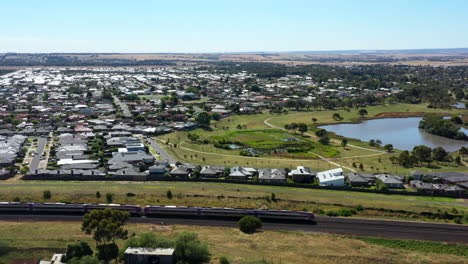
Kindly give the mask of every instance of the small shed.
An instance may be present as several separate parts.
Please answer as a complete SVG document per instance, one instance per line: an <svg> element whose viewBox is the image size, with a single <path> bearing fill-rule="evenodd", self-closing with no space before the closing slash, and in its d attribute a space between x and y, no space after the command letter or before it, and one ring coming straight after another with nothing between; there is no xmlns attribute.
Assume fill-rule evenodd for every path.
<svg viewBox="0 0 468 264"><path fill-rule="evenodd" d="M145 264L149 263L166 264L175 264L174 255L174 248L146 248L134 247L130 247L125 250L124 255L124 262L127 264Z"/></svg>

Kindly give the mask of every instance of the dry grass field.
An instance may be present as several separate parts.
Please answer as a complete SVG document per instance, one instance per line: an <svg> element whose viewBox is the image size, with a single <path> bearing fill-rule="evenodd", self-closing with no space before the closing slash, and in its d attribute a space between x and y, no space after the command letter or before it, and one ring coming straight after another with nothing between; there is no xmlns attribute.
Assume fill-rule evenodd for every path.
<svg viewBox="0 0 468 264"><path fill-rule="evenodd" d="M147 224L128 224L129 234L137 234L145 232L153 232L159 235L172 238L183 232L194 232L198 234L200 240L207 242L213 257L211 263L216 264L219 256L225 256L233 263L272 263L277 264L337 263L352 264L379 263L383 264L398 263L416 264L421 263L438 263L443 264L460 263L468 263L468 258L463 254L463 250L467 246L437 243L424 247L424 242L412 242L421 246L408 250L395 247L388 247L384 241L384 245L363 239L334 235L277 231L261 231L251 235L241 233L238 229L217 227L157 225ZM67 244L79 241L87 241L92 247L94 244L92 238L81 231L79 222L33 222L0 222L0 242L8 244L8 250L6 254L0 256L0 263L7 263L18 258L32 258L47 259L51 257L53 253L64 252ZM124 241L117 241L121 246Z"/></svg>

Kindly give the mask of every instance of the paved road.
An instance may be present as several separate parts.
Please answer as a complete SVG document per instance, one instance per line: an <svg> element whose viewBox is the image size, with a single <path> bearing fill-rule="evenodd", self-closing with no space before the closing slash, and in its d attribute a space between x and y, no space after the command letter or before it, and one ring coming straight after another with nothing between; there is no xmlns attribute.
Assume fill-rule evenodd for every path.
<svg viewBox="0 0 468 264"><path fill-rule="evenodd" d="M116 104L119 105L119 106L122 110L123 111L123 115L126 117L132 117L132 115L127 105L119 100L117 96L113 95L113 98Z"/></svg>
<svg viewBox="0 0 468 264"><path fill-rule="evenodd" d="M152 148L157 151L160 155L162 159L164 159L168 160L170 164L174 164L178 161L172 157L159 145L155 139L148 137L147 139Z"/></svg>
<svg viewBox="0 0 468 264"><path fill-rule="evenodd" d="M316 217L316 224L263 222L263 228L266 230L281 230L296 231L318 233L327 233L351 235L362 236L381 237L405 239L425 240L451 242L456 242L468 244L468 225L439 224L397 221L375 220L344 218ZM163 224L210 226L237 227L237 223L231 220L205 219L171 218L150 218L132 217L129 222L138 223ZM0 215L0 220L13 221L71 221L81 221L81 216L65 215Z"/></svg>
<svg viewBox="0 0 468 264"><path fill-rule="evenodd" d="M39 166L40 161L40 157L41 157L44 151L45 147L47 143L47 138L41 137L39 137L37 143L37 151L36 149L37 154L33 157L31 162L29 166L31 172L32 171L37 170Z"/></svg>

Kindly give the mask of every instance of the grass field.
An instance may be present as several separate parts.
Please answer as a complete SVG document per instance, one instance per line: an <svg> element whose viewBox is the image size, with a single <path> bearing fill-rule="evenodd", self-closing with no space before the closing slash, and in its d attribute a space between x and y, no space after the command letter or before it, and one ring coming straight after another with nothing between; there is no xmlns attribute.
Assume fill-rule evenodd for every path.
<svg viewBox="0 0 468 264"><path fill-rule="evenodd" d="M360 205L365 209L357 212L356 217L395 219L427 221L451 222L450 220L438 219L429 219L421 213L426 212L434 213L457 210L461 215L468 212L468 202L459 199L440 197L425 197L401 195L391 195L342 191L310 189L288 187L248 185L220 183L172 182L131 183L121 182L33 182L10 181L0 185L0 201L48 202L87 203L106 203L105 194L109 193L113 194L113 202L123 204L135 204L143 206L150 204L249 208L303 210L324 213L331 210L335 211L346 208L355 208ZM43 190L50 190L52 194L51 199L43 199ZM174 198L168 199L166 195L167 190L171 190ZM278 200L275 202L270 199L273 192ZM100 192L101 198L96 198L96 192ZM135 196L127 196L128 192Z"/></svg>
<svg viewBox="0 0 468 264"><path fill-rule="evenodd" d="M321 234L277 231L263 231L250 235L244 234L234 228L156 225L146 224L130 224L126 226L130 234L137 234L145 232L153 232L159 235L172 238L183 232L194 232L198 234L200 240L207 242L213 256L212 263L218 263L217 259L221 256L225 256L234 263L289 263L294 264L301 263L342 263L347 264L362 263L412 263L468 263L468 258L459 253L460 250L466 250L466 246L450 244L434 243L429 247L425 244L420 244L426 247L424 251L418 246L420 242L408 241L412 246L407 250L382 244L383 239L376 242L371 240L367 241L361 238L355 238L344 236ZM53 253L64 252L67 244L79 241L87 241L92 247L94 244L91 237L82 233L80 229L80 223L62 222L51 223L47 222L0 222L0 241L9 245L7 253L0 256L0 263L8 263L14 259L21 258L30 258L49 259ZM123 241L118 241L119 246L123 246ZM390 239L387 244L394 242Z"/></svg>
<svg viewBox="0 0 468 264"><path fill-rule="evenodd" d="M342 165L344 169L353 168L353 163L358 166L361 162L364 166L364 173L381 173L386 172L390 173L405 174L412 170L421 170L434 172L453 171L466 171L467 168L458 166L454 163L437 163L438 169L424 167L406 168L392 164L388 158L393 155L398 155L398 150L391 154L383 152L382 148L369 147L368 143L350 138L348 143L358 147L350 147L342 148L339 144L340 138L336 139L331 145L321 149L317 148L307 153L296 153L285 155L265 155L258 157L241 157L238 150L226 150L214 147L212 143L206 144L195 143L187 138L188 132L177 132L157 137L162 141L177 145L176 149L170 145L163 145L168 152L180 161L199 164L232 166L239 165L258 167L270 167L291 168L299 165L308 166L316 170L324 170L338 167L320 159L316 154L329 158L335 163ZM290 112L286 115L282 115L265 113L252 115L235 115L212 124L212 132L200 129L189 132L197 135L202 139L231 138L231 136L237 137L244 132L269 129L274 130L282 129L285 125L293 122L309 124L309 134L314 134L315 127L312 123L312 118L317 118L317 124L323 124L345 122L357 122L361 119L356 108L349 111L342 110L328 110L305 112ZM395 104L389 105L367 107L368 114L367 118L385 117L418 116L428 113L441 113L440 109L427 108L426 104ZM467 113L467 110L453 109L451 110L443 110L443 112L450 115L455 114ZM338 113L344 118L340 122L332 118L333 113ZM254 146L253 140L244 137L240 139ZM315 137L310 137L306 139L320 146ZM275 142L276 146L285 142L280 139ZM272 144L270 136L268 142ZM239 125L243 129L238 129ZM261 143L265 136L259 142Z"/></svg>

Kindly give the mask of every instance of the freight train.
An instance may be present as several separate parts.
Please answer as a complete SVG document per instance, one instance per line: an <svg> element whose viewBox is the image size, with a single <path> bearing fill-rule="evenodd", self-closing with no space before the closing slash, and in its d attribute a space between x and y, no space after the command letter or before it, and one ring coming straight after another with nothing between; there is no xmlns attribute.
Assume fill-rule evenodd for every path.
<svg viewBox="0 0 468 264"><path fill-rule="evenodd" d="M76 204L54 203L32 203L10 202L0 202L0 214L45 214L68 215L83 215L93 210L102 210L108 208L129 212L132 217L153 217L162 218L166 217L185 218L214 218L239 219L244 216L254 216L267 221L280 221L284 220L295 221L314 221L314 214L309 212L301 211L273 210L242 209L234 208L199 207L177 206L150 205L143 207L136 205L104 204Z"/></svg>

